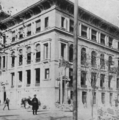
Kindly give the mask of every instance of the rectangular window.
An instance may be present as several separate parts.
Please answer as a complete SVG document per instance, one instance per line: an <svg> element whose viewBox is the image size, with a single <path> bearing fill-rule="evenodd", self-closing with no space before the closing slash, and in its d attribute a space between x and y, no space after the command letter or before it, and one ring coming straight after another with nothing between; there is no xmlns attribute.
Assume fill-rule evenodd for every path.
<svg viewBox="0 0 119 120"><path fill-rule="evenodd" d="M61 17L61 27L64 28L65 22L65 18L63 17Z"/></svg>
<svg viewBox="0 0 119 120"><path fill-rule="evenodd" d="M87 38L87 27L83 25L82 24L81 32L81 36Z"/></svg>
<svg viewBox="0 0 119 120"><path fill-rule="evenodd" d="M19 55L19 66L23 64L23 55Z"/></svg>
<svg viewBox="0 0 119 120"><path fill-rule="evenodd" d="M117 83L116 86L117 84L117 89L119 89L119 78L117 78Z"/></svg>
<svg viewBox="0 0 119 120"><path fill-rule="evenodd" d="M22 71L17 72L19 73L19 82L22 82Z"/></svg>
<svg viewBox="0 0 119 120"><path fill-rule="evenodd" d="M36 21L36 32L40 32L41 30L41 20L37 20L39 21Z"/></svg>
<svg viewBox="0 0 119 120"><path fill-rule="evenodd" d="M61 44L61 57L64 58L65 58L66 54L66 44L62 43Z"/></svg>
<svg viewBox="0 0 119 120"><path fill-rule="evenodd" d="M40 60L40 52L36 52L36 62L39 62Z"/></svg>
<svg viewBox="0 0 119 120"><path fill-rule="evenodd" d="M69 30L72 34L74 31L74 21L70 19L70 23Z"/></svg>
<svg viewBox="0 0 119 120"><path fill-rule="evenodd" d="M19 39L22 39L23 37L23 28L22 26L19 30Z"/></svg>
<svg viewBox="0 0 119 120"><path fill-rule="evenodd" d="M119 49L119 41L118 43L118 51Z"/></svg>
<svg viewBox="0 0 119 120"><path fill-rule="evenodd" d="M114 94L110 93L110 97L109 100L111 106L112 104L112 95Z"/></svg>
<svg viewBox="0 0 119 120"><path fill-rule="evenodd" d="M30 64L31 62L31 53L27 53L27 64Z"/></svg>
<svg viewBox="0 0 119 120"><path fill-rule="evenodd" d="M30 36L31 34L31 24L27 25L27 36Z"/></svg>
<svg viewBox="0 0 119 120"><path fill-rule="evenodd" d="M5 61L5 56L3 56L3 68L5 68L5 63L6 59Z"/></svg>
<svg viewBox="0 0 119 120"><path fill-rule="evenodd" d="M2 57L0 55L0 70L1 68L2 62L1 64L2 60Z"/></svg>
<svg viewBox="0 0 119 120"><path fill-rule="evenodd" d="M100 39L101 37L100 42L102 45L105 45L105 35L103 34L102 33Z"/></svg>
<svg viewBox="0 0 119 120"><path fill-rule="evenodd" d="M72 87L73 85L73 69L71 68L69 68L69 76L70 80L69 83L69 87Z"/></svg>
<svg viewBox="0 0 119 120"><path fill-rule="evenodd" d="M108 78L108 87L110 90L111 86L111 83L112 77L111 74Z"/></svg>
<svg viewBox="0 0 119 120"><path fill-rule="evenodd" d="M87 103L87 93L86 92L82 92L82 103L85 104Z"/></svg>
<svg viewBox="0 0 119 120"><path fill-rule="evenodd" d="M86 71L81 71L81 87L86 87Z"/></svg>
<svg viewBox="0 0 119 120"><path fill-rule="evenodd" d="M45 19L45 28L48 28L49 24L49 18L47 16Z"/></svg>
<svg viewBox="0 0 119 120"><path fill-rule="evenodd" d="M7 36L3 35L3 44L6 44L6 37Z"/></svg>
<svg viewBox="0 0 119 120"><path fill-rule="evenodd" d="M49 79L50 75L49 77L50 73L49 68L47 69L45 69L45 79Z"/></svg>
<svg viewBox="0 0 119 120"><path fill-rule="evenodd" d="M104 88L105 75L103 74L101 74L100 77L100 87L103 88Z"/></svg>
<svg viewBox="0 0 119 120"><path fill-rule="evenodd" d="M91 40L96 41L97 39L97 31L93 30L92 29Z"/></svg>
<svg viewBox="0 0 119 120"><path fill-rule="evenodd" d="M93 97L93 104L96 104L96 92L94 92Z"/></svg>
<svg viewBox="0 0 119 120"><path fill-rule="evenodd" d="M101 97L102 104L105 104L105 93L103 93L102 92Z"/></svg>
<svg viewBox="0 0 119 120"><path fill-rule="evenodd" d="M15 87L14 86L14 78L15 74L13 73L11 73L11 88Z"/></svg>
<svg viewBox="0 0 119 120"><path fill-rule="evenodd" d="M45 43L44 46L44 59L48 59L48 43Z"/></svg>
<svg viewBox="0 0 119 120"><path fill-rule="evenodd" d="M108 44L110 48L112 47L113 39L114 38L109 37L109 41Z"/></svg>
<svg viewBox="0 0 119 120"><path fill-rule="evenodd" d="M96 73L91 73L91 85L93 88L96 87Z"/></svg>
<svg viewBox="0 0 119 120"><path fill-rule="evenodd" d="M36 75L36 86L40 84L40 68L36 68L38 69L35 69Z"/></svg>
<svg viewBox="0 0 119 120"><path fill-rule="evenodd" d="M15 31L13 31L12 34L12 42L14 42L16 37L15 35Z"/></svg>
<svg viewBox="0 0 119 120"><path fill-rule="evenodd" d="M11 57L12 61L12 64L11 64L13 68L15 65L15 56L13 56Z"/></svg>
<svg viewBox="0 0 119 120"><path fill-rule="evenodd" d="M27 71L27 86L30 86L31 82L31 70L27 70L26 73Z"/></svg>

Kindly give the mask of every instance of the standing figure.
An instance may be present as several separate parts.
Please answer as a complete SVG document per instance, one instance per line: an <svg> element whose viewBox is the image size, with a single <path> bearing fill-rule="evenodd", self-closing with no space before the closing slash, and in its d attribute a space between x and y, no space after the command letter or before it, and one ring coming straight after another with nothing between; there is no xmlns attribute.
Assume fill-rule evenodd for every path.
<svg viewBox="0 0 119 120"><path fill-rule="evenodd" d="M6 98L3 110L4 110L7 105L8 109L9 111L9 104L10 100L7 98Z"/></svg>
<svg viewBox="0 0 119 120"><path fill-rule="evenodd" d="M33 114L37 114L38 106L38 98L37 100L36 95L34 95L34 98L32 100L32 106Z"/></svg>

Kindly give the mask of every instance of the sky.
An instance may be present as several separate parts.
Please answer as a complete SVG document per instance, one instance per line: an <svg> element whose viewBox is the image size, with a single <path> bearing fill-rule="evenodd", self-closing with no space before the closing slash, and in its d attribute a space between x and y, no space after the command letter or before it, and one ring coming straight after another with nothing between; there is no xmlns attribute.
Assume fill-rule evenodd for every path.
<svg viewBox="0 0 119 120"><path fill-rule="evenodd" d="M78 0L79 6L80 6L89 11L104 19L109 22L119 27L119 0ZM40 0L0 0L1 3L4 8L2 8L6 11L13 11L12 14L16 14L14 13L18 12L27 7ZM69 0L73 2L75 1L73 0Z"/></svg>

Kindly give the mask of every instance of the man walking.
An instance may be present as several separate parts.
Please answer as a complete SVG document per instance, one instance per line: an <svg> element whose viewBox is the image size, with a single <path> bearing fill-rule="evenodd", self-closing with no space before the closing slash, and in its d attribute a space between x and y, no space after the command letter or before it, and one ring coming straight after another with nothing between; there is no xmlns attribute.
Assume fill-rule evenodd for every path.
<svg viewBox="0 0 119 120"><path fill-rule="evenodd" d="M8 109L9 111L9 104L10 100L7 98L6 98L3 110L4 110L7 105Z"/></svg>
<svg viewBox="0 0 119 120"><path fill-rule="evenodd" d="M37 100L36 95L34 95L34 98L32 100L32 106L33 114L37 114L38 106L38 98Z"/></svg>

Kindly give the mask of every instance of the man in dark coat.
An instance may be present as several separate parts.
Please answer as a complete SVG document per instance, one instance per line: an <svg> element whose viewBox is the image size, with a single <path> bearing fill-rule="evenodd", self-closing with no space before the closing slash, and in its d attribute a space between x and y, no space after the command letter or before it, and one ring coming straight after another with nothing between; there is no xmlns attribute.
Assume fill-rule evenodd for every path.
<svg viewBox="0 0 119 120"><path fill-rule="evenodd" d="M38 106L38 98L37 100L36 95L34 95L34 98L32 100L32 106L33 114L37 114Z"/></svg>

